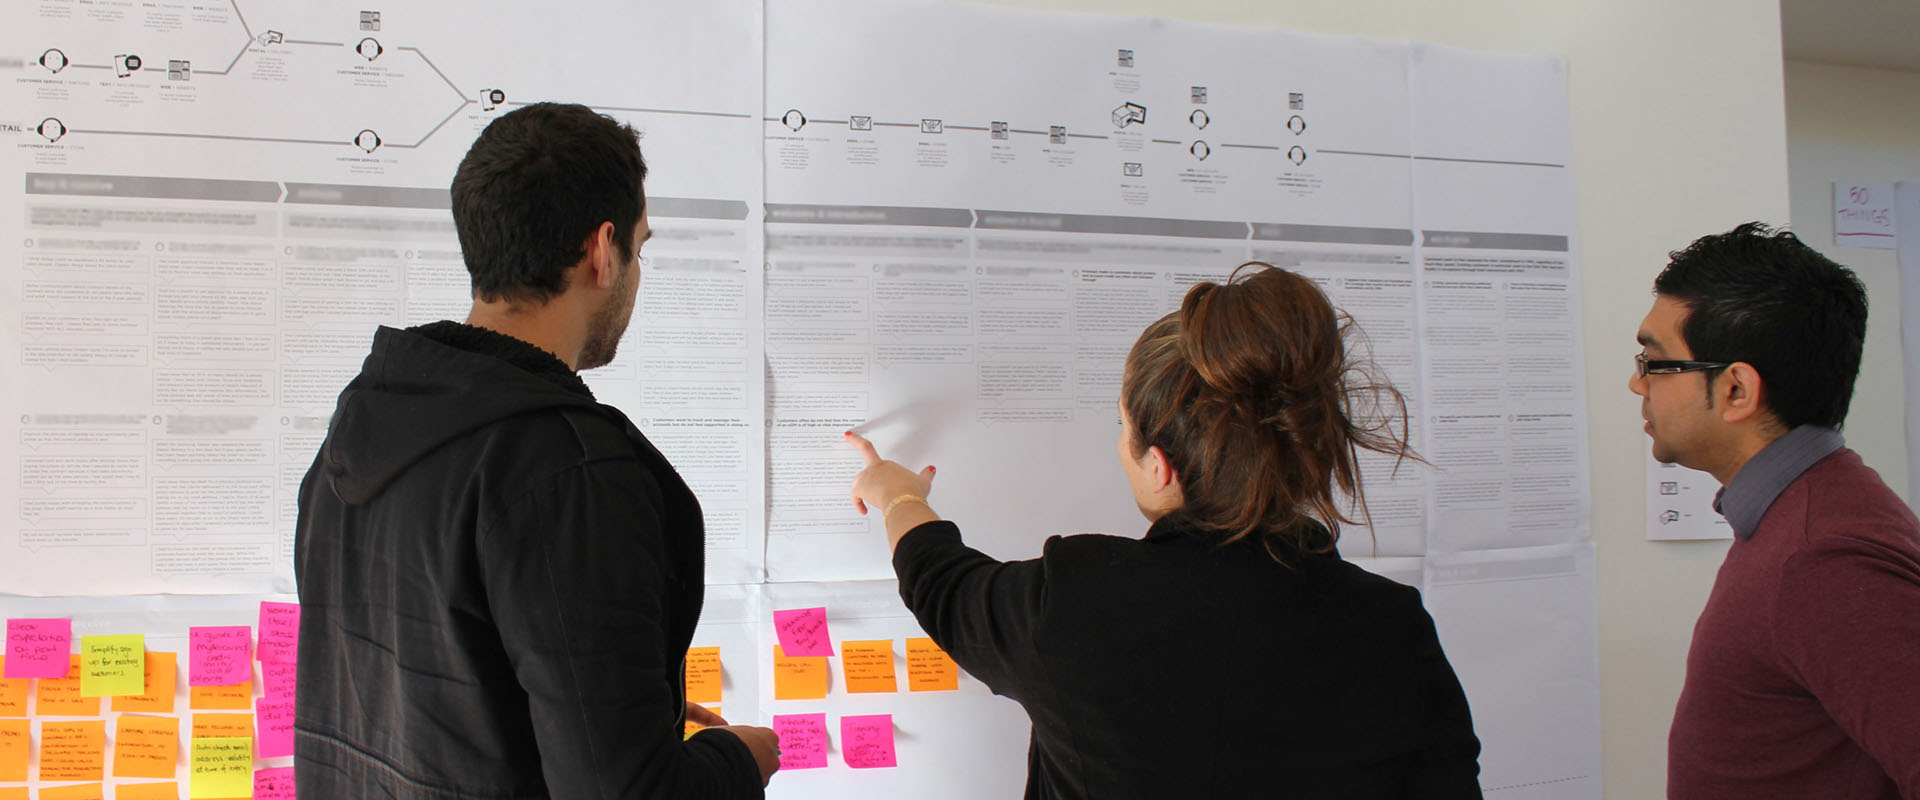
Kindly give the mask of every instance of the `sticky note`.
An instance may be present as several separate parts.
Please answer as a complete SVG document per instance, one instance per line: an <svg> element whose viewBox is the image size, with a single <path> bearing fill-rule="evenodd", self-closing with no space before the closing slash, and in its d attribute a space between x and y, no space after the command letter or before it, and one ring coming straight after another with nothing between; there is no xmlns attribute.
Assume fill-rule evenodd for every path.
<svg viewBox="0 0 1920 800"><path fill-rule="evenodd" d="M705 729L709 726L699 724L689 719L684 722L683 731L683 738L691 738L693 734ZM707 709L717 716L724 716L719 706L712 706Z"/></svg>
<svg viewBox="0 0 1920 800"><path fill-rule="evenodd" d="M780 646L795 657L821 657L833 655L825 607L779 610L774 611L776 632Z"/></svg>
<svg viewBox="0 0 1920 800"><path fill-rule="evenodd" d="M27 715L27 701L32 681L25 678L0 678L0 717L23 717ZM4 658L0 658L0 670L4 670Z"/></svg>
<svg viewBox="0 0 1920 800"><path fill-rule="evenodd" d="M905 641L910 691L950 691L957 690L958 667L930 638L910 638Z"/></svg>
<svg viewBox="0 0 1920 800"><path fill-rule="evenodd" d="M257 659L263 663L296 663L300 615L300 606L296 603L262 601L260 605L258 624L258 638Z"/></svg>
<svg viewBox="0 0 1920 800"><path fill-rule="evenodd" d="M205 713L192 715L191 738L253 738L253 718L251 714Z"/></svg>
<svg viewBox="0 0 1920 800"><path fill-rule="evenodd" d="M69 675L71 646L71 619L9 619L7 625L7 659L0 675L7 678L64 678Z"/></svg>
<svg viewBox="0 0 1920 800"><path fill-rule="evenodd" d="M118 718L114 746L113 777L150 778L173 778L176 773L179 751L179 720L174 717L123 715Z"/></svg>
<svg viewBox="0 0 1920 800"><path fill-rule="evenodd" d="M722 666L720 658L720 647L690 647L687 654L685 681L687 701L702 704L722 703Z"/></svg>
<svg viewBox="0 0 1920 800"><path fill-rule="evenodd" d="M97 697L86 697L82 695L79 665L81 655L70 655L71 665L70 672L74 677L54 679L43 678L37 681L35 714L39 716L99 716L102 701Z"/></svg>
<svg viewBox="0 0 1920 800"><path fill-rule="evenodd" d="M854 768L884 768L897 766L894 730L891 714L874 715L846 716L841 718L840 733L840 747L843 757L848 766Z"/></svg>
<svg viewBox="0 0 1920 800"><path fill-rule="evenodd" d="M30 721L25 719L0 719L0 782L25 782L27 778L31 742Z"/></svg>
<svg viewBox="0 0 1920 800"><path fill-rule="evenodd" d="M263 663L260 668L264 695L269 698L292 698L296 689L297 665L290 663Z"/></svg>
<svg viewBox="0 0 1920 800"><path fill-rule="evenodd" d="M230 686L251 680L251 629L247 626L189 627L189 686Z"/></svg>
<svg viewBox="0 0 1920 800"><path fill-rule="evenodd" d="M114 697L111 702L112 710L118 712L174 713L175 708L177 673L177 654L169 652L149 652L145 653L143 673L143 694Z"/></svg>
<svg viewBox="0 0 1920 800"><path fill-rule="evenodd" d="M249 797L253 788L253 745L251 739L238 737L197 738L192 741L189 770L190 780L190 798L214 800Z"/></svg>
<svg viewBox="0 0 1920 800"><path fill-rule="evenodd" d="M825 699L829 688L829 673L826 657L788 657L781 646L776 645L774 655L774 694L776 700Z"/></svg>
<svg viewBox="0 0 1920 800"><path fill-rule="evenodd" d="M170 781L159 783L121 784L115 788L115 800L178 800L179 794L177 783Z"/></svg>
<svg viewBox="0 0 1920 800"><path fill-rule="evenodd" d="M841 644L842 667L847 691L855 693L886 693L897 692L897 686L891 640L874 640L870 641L846 641Z"/></svg>
<svg viewBox="0 0 1920 800"><path fill-rule="evenodd" d="M273 758L293 755L294 741L293 729L294 721L294 701L291 697L278 700L261 699L256 702L256 714L255 719L257 730L256 744L261 758Z"/></svg>
<svg viewBox="0 0 1920 800"><path fill-rule="evenodd" d="M104 719L72 722L43 722L41 726L39 780L43 782L78 781L99 781L103 779L106 737Z"/></svg>
<svg viewBox="0 0 1920 800"><path fill-rule="evenodd" d="M253 800L295 800L294 768L290 767L260 769L253 774Z"/></svg>
<svg viewBox="0 0 1920 800"><path fill-rule="evenodd" d="M40 800L104 800L103 787L100 783L87 784L45 788L41 789L39 795Z"/></svg>
<svg viewBox="0 0 1920 800"><path fill-rule="evenodd" d="M144 634L83 636L81 646L81 694L85 697L118 696L137 696L145 691L145 649Z"/></svg>
<svg viewBox="0 0 1920 800"><path fill-rule="evenodd" d="M252 708L252 685L250 681L228 686L190 686L190 710L248 710Z"/></svg>
<svg viewBox="0 0 1920 800"><path fill-rule="evenodd" d="M827 767L828 741L824 712L811 714L773 715L772 726L779 740L780 758L780 768L784 770L822 768Z"/></svg>
<svg viewBox="0 0 1920 800"><path fill-rule="evenodd" d="M28 787L23 786L17 787L0 787L0 800L30 800Z"/></svg>

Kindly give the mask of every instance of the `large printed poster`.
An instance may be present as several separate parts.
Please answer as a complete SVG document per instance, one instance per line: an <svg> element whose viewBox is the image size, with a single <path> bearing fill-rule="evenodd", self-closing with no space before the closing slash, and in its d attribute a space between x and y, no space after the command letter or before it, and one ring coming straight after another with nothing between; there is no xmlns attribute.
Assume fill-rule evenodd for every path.
<svg viewBox="0 0 1920 800"><path fill-rule="evenodd" d="M894 593L883 534L848 507L847 484L859 465L838 434L859 428L893 458L941 468L934 504L993 556L1027 558L1053 533L1145 531L1113 459L1121 360L1143 325L1177 306L1186 287L1256 259L1307 273L1366 331L1365 351L1408 397L1413 441L1431 466L1365 460L1372 526L1347 532L1343 555L1425 591L1485 742L1483 785L1497 797L1599 797L1598 690L1578 294L1564 68L1557 59L1136 18L1041 14L948 3L808 0L552 5L422 2L377 10L338 4L27 2L4 36L0 193L0 377L0 610L11 617L74 617L75 634L141 632L170 647L189 624L249 624L249 602L290 594L294 499L341 386L357 369L375 327L464 318L468 295L445 188L470 139L496 115L540 99L586 103L642 131L654 238L636 316L617 362L587 376L597 396L624 409L687 477L708 513L710 602L698 641L721 709L736 722L822 725L825 767L782 771L773 796L1010 797L1024 783L1026 718L964 674L948 685ZM823 607L836 639L820 696L781 689L801 668L773 656L775 611ZM897 766L855 765L851 740L885 717Z"/></svg>

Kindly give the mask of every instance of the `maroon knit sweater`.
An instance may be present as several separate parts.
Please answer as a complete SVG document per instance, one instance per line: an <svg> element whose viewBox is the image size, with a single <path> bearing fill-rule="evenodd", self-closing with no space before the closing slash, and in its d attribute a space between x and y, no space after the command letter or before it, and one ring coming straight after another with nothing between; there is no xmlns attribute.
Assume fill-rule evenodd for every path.
<svg viewBox="0 0 1920 800"><path fill-rule="evenodd" d="M1694 631L1685 682L1670 735L1668 792L1671 800L1780 798L1834 800L1920 798L1920 521L1852 451L1842 448L1813 465L1782 492L1767 511L1751 539L1734 541Z"/></svg>

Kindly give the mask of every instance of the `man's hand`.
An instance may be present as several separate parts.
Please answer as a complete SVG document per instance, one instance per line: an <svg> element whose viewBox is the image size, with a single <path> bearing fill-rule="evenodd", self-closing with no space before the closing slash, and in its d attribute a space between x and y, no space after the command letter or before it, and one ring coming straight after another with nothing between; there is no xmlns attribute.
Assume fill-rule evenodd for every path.
<svg viewBox="0 0 1920 800"><path fill-rule="evenodd" d="M689 700L686 704L686 721L704 727L719 727L728 725L727 721L717 714Z"/></svg>
<svg viewBox="0 0 1920 800"><path fill-rule="evenodd" d="M779 751L777 734L769 728L742 725L738 726L727 725L708 729L727 732L739 738L751 751L760 770L763 786L769 782L771 777L779 768Z"/></svg>

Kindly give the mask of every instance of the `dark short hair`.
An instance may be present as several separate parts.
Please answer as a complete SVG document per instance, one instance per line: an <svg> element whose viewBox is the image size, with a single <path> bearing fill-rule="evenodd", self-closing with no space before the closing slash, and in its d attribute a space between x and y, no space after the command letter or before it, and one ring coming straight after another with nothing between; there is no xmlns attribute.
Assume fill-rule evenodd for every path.
<svg viewBox="0 0 1920 800"><path fill-rule="evenodd" d="M632 235L644 208L643 184L647 170L634 129L581 105L537 103L504 114L486 127L463 158L451 186L453 218L474 294L484 300L524 300L542 303L565 289L565 271L584 258L584 240L605 221L614 224L614 240L624 259L632 258Z"/></svg>
<svg viewBox="0 0 1920 800"><path fill-rule="evenodd" d="M1805 424L1839 428L1846 416L1861 362L1868 312L1865 287L1853 272L1813 250L1790 232L1751 221L1723 234L1705 236L1671 255L1670 263L1655 280L1655 292L1680 302L1689 309L1681 330L1694 361L1747 362L1761 375L1764 406L1787 430Z"/></svg>

